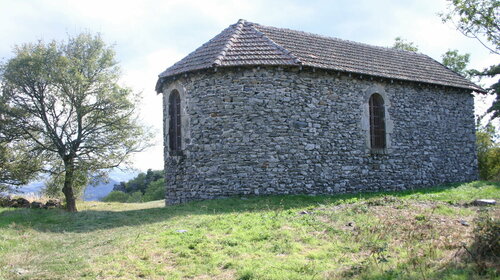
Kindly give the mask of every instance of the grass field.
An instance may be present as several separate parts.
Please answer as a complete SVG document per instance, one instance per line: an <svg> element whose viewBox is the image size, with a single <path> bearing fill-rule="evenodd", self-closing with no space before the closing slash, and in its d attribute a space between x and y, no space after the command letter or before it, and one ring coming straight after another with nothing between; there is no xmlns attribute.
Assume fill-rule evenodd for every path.
<svg viewBox="0 0 500 280"><path fill-rule="evenodd" d="M462 246L470 244L476 216L480 208L463 205L477 198L500 199L500 184L481 182L402 192L353 194L330 196L280 196L235 198L189 203L181 206L165 207L163 201L136 204L85 202L78 203L79 213L67 213L61 210L47 210L0 208L0 279L250 279L485 279L498 277L498 272L491 268L486 275L478 275L471 262L466 262L466 253ZM496 206L489 210L498 220L500 208Z"/></svg>

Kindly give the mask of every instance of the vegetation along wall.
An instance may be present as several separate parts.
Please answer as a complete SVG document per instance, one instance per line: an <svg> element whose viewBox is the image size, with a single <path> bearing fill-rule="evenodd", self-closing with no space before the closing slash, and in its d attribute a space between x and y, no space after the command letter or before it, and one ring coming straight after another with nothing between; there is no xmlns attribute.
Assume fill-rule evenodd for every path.
<svg viewBox="0 0 500 280"><path fill-rule="evenodd" d="M191 73L165 83L163 89L165 141L166 204L237 195L286 194L326 194L363 191L394 190L434 185L441 183L477 180L477 162L475 152L475 129L473 111L473 96L466 90L432 85L378 79L323 71L294 68L265 67L261 68L229 68ZM379 112L382 123L383 146L373 146L373 124L377 122L370 99L375 93L382 102ZM180 104L171 106L172 94L178 95ZM175 137L179 141L177 146L170 141Z"/></svg>

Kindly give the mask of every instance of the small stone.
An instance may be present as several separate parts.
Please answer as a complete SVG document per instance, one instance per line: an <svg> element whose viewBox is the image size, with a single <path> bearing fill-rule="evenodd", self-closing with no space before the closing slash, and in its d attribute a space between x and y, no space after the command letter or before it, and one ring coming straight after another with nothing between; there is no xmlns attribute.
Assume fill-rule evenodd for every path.
<svg viewBox="0 0 500 280"><path fill-rule="evenodd" d="M17 268L13 269L14 273L19 274L17 275L22 275L28 273L29 271L25 269L21 268Z"/></svg>
<svg viewBox="0 0 500 280"><path fill-rule="evenodd" d="M464 226L470 226L470 225L467 221L463 220L460 220L460 224Z"/></svg>
<svg viewBox="0 0 500 280"><path fill-rule="evenodd" d="M346 226L353 227L354 226L354 222L348 222L346 225Z"/></svg>
<svg viewBox="0 0 500 280"><path fill-rule="evenodd" d="M313 150L315 147L315 145L313 144L306 144L305 146L305 150Z"/></svg>
<svg viewBox="0 0 500 280"><path fill-rule="evenodd" d="M179 233L185 233L189 231L182 229L178 230L175 231Z"/></svg>
<svg viewBox="0 0 500 280"><path fill-rule="evenodd" d="M304 210L302 211L300 211L299 214L302 215L308 214L310 213Z"/></svg>
<svg viewBox="0 0 500 280"><path fill-rule="evenodd" d="M293 124L294 127L297 128L303 128L308 127L308 123L307 122L299 121L294 121Z"/></svg>
<svg viewBox="0 0 500 280"><path fill-rule="evenodd" d="M472 205L477 206L483 206L496 205L496 201L492 199L478 199L474 201L473 200Z"/></svg>
<svg viewBox="0 0 500 280"><path fill-rule="evenodd" d="M45 203L44 208L47 209L57 208L61 207L61 205L60 201L56 200L49 200Z"/></svg>

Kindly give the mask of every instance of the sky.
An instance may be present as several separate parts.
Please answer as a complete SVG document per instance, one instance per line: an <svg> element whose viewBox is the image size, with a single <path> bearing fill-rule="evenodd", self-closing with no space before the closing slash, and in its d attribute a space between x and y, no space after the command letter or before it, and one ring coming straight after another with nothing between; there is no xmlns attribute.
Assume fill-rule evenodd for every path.
<svg viewBox="0 0 500 280"><path fill-rule="evenodd" d="M165 0L121 1L107 0L0 0L0 61L5 61L13 56L12 50L15 45L40 40L65 40L82 32L100 33L105 41L114 47L123 74L121 82L141 94L140 117L144 124L151 127L155 135L154 146L134 156L132 161L135 168L142 170L163 168L162 126L162 109L161 96L156 94L154 89L158 74L240 19L265 25L292 29L380 46L391 46L398 36L415 43L421 52L441 62L441 55L449 49L456 49L461 53L471 53L470 68L481 69L498 62L499 56L492 54L478 42L464 36L451 25L442 23L437 13L447 10L448 1L444 0L331 0L295 0L253 0L249 1L229 0ZM491 97L480 96L475 98L476 113L483 112L492 101Z"/></svg>

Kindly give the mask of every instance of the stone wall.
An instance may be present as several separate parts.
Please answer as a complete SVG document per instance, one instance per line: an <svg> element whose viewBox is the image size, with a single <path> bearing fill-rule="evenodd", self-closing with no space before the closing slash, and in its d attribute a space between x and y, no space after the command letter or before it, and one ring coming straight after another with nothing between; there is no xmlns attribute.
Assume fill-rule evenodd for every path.
<svg viewBox="0 0 500 280"><path fill-rule="evenodd" d="M228 68L189 74L164 85L165 164L168 205L194 200L240 195L285 194L307 193L314 194L385 190L399 190L448 182L463 182L477 179L473 107L473 95L463 90L406 82L400 82L312 70L274 68ZM383 96L386 105L387 149L380 153L374 153L369 149L368 98L375 91ZM170 156L168 152L168 96L173 89L180 91L182 112L182 156Z"/></svg>

